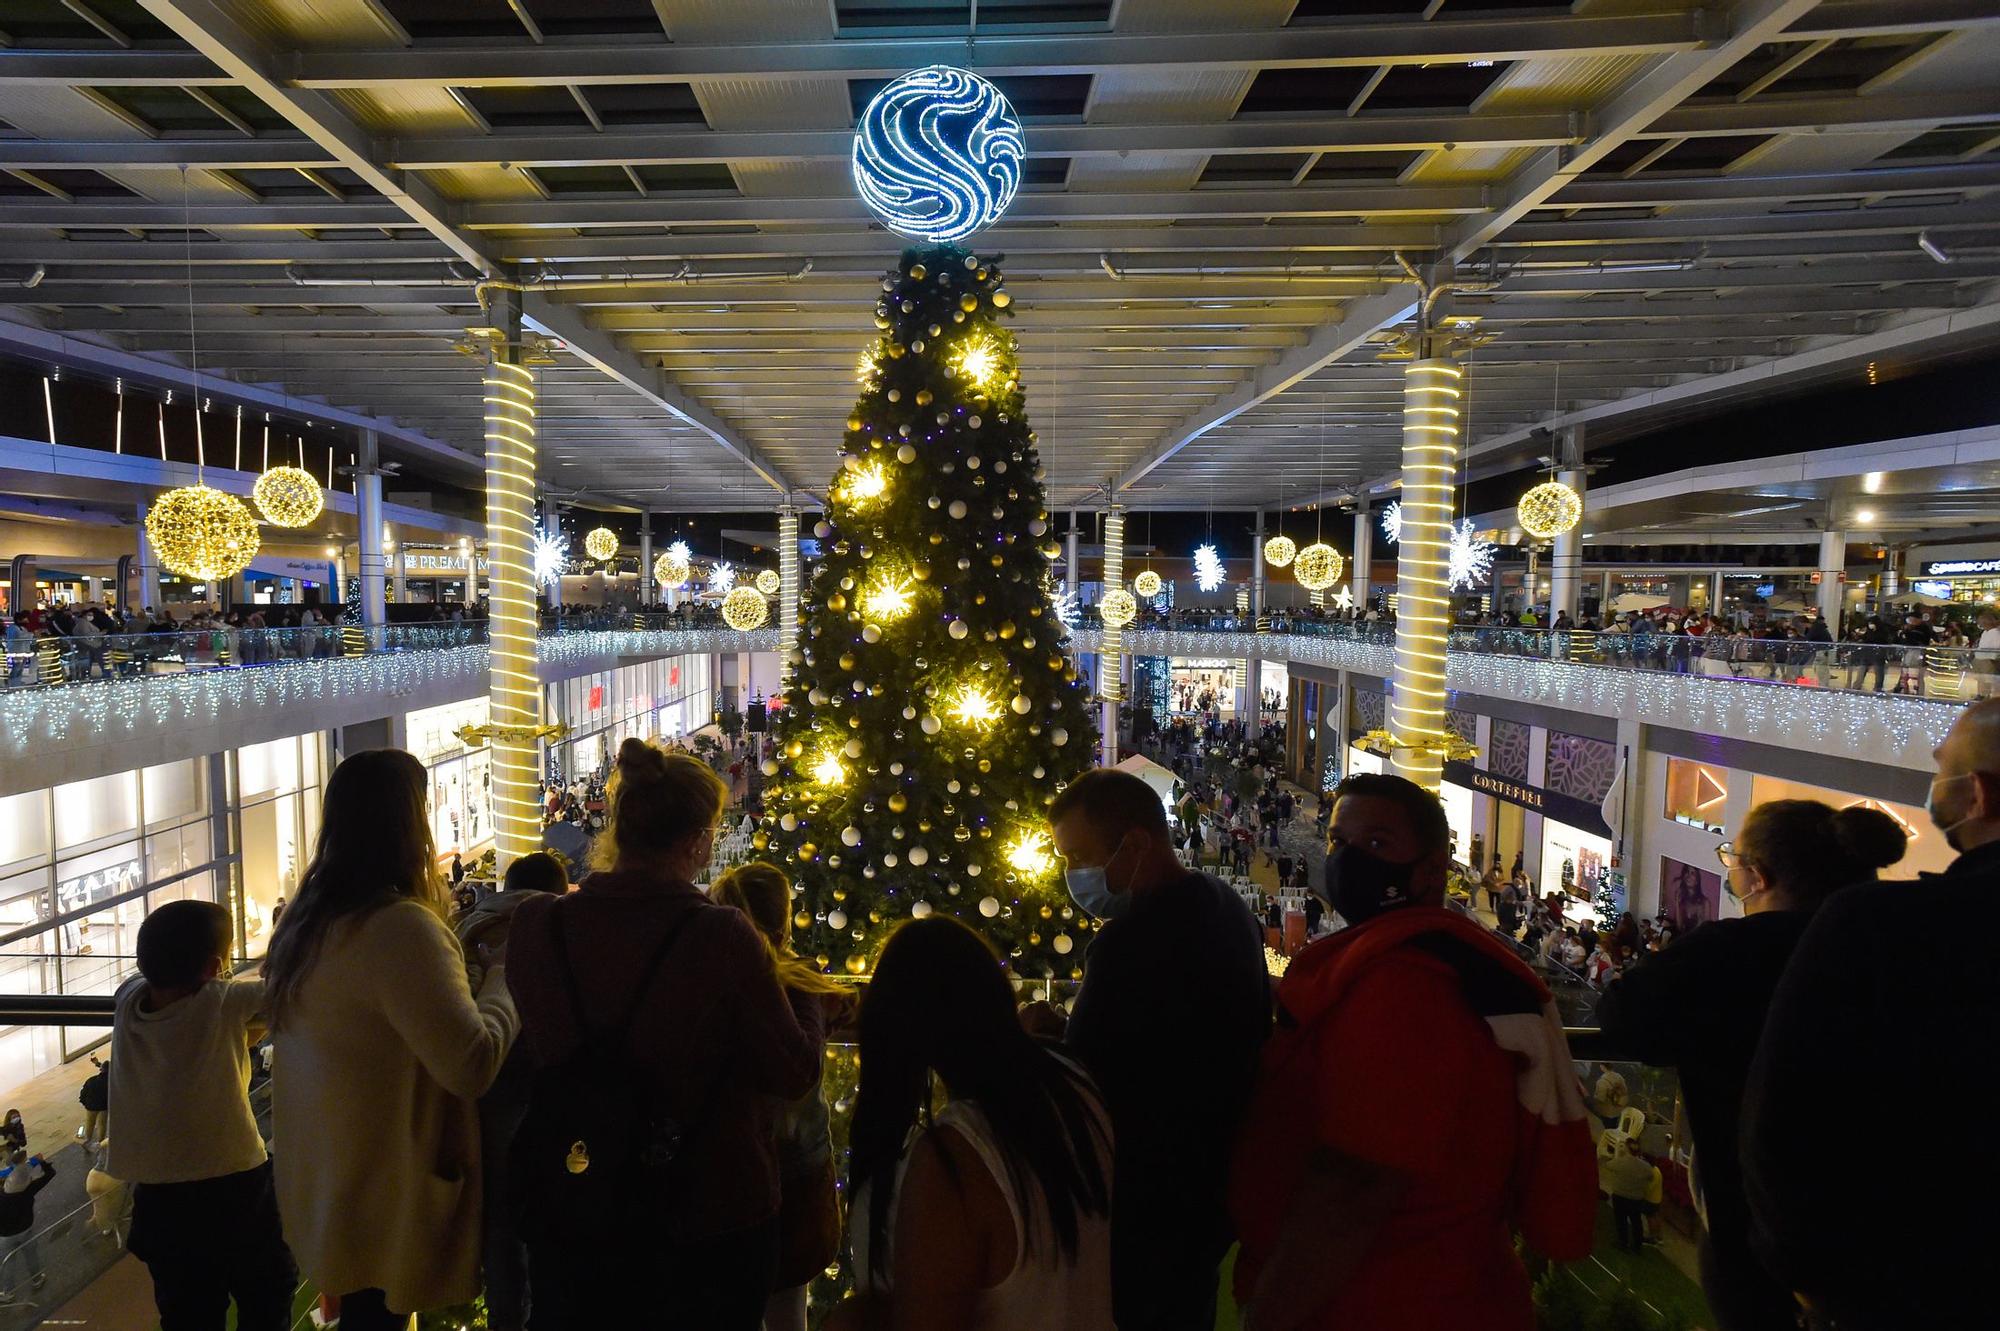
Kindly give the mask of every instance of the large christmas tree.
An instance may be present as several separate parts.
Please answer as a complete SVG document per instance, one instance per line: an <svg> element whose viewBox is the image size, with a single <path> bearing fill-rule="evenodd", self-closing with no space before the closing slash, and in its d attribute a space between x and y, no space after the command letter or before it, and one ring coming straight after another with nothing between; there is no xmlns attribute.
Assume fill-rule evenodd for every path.
<svg viewBox="0 0 2000 1331"><path fill-rule="evenodd" d="M1091 925L1069 902L1048 839L1045 806L1093 757L1090 705L1050 598L1055 546L1011 335L1002 323L1011 301L997 265L948 244L905 251L874 312L880 334L861 357L862 393L849 422L825 520L814 529L824 550L807 587L786 706L775 726L775 760L766 764L766 816L755 843L785 865L802 888L795 928L800 950L830 969L862 974L899 920L946 911L988 935L1020 975L1071 977L1081 960L1081 933Z"/></svg>

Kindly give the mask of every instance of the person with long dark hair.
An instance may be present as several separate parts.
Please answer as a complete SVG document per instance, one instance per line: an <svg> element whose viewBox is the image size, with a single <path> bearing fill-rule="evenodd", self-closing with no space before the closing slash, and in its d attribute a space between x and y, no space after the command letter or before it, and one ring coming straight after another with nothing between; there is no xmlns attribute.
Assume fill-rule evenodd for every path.
<svg viewBox="0 0 2000 1331"><path fill-rule="evenodd" d="M767 943L744 913L709 901L694 884L711 857L728 793L716 773L696 757L629 738L620 746L606 796L610 820L593 849L595 869L571 895L527 900L516 910L508 939L510 983L520 1007L524 1034L541 1067L512 1155L529 1262L529 1327L536 1331L588 1331L623 1326L755 1331L763 1320L779 1257L779 1169L772 1131L776 1102L803 1097L818 1083L825 1017L817 995L786 999Z"/></svg>
<svg viewBox="0 0 2000 1331"><path fill-rule="evenodd" d="M1648 956L1607 988L1596 1009L1606 1044L1620 1055L1678 1069L1695 1149L1694 1171L1705 1227L1700 1250L1702 1282L1720 1331L1781 1331L1795 1325L1797 1308L1790 1292L1764 1270L1751 1249L1750 1220L1739 1163L1739 1121L1753 1057L1777 986L1814 913L1836 890L1876 879L1877 871L1902 859L1908 839L1902 827L1883 812L1858 805L1840 810L1813 800L1779 800L1753 807L1733 840L1718 847L1730 894L1743 908L1743 918L1715 920L1691 931L1671 949Z"/></svg>
<svg viewBox="0 0 2000 1331"><path fill-rule="evenodd" d="M808 1285L837 1255L840 1237L840 1213L828 1104L819 1080L804 1095L777 1103L773 1136L777 1157L780 1199L778 1271L764 1311L764 1331L806 1331ZM806 964L790 947L793 906L791 883L777 866L762 861L745 864L723 875L710 889L711 900L739 910L752 921L770 949L779 981L793 1001L819 1005L829 1028L852 1020L855 991Z"/></svg>
<svg viewBox="0 0 2000 1331"><path fill-rule="evenodd" d="M950 1327L957 1331L1109 1331L1113 1327L1110 1234L1112 1146L1109 1117L1083 1069L1024 1032L1000 961L985 940L952 919L934 916L904 924L891 936L878 961L860 1017L861 1078L851 1132L850 1241L858 1296L840 1310L828 1331L898 1331ZM933 1115L934 1080L941 1084L946 1104Z"/></svg>
<svg viewBox="0 0 2000 1331"><path fill-rule="evenodd" d="M343 1331L400 1331L413 1311L468 1301L478 1294L481 1179L477 1098L490 1086L512 1044L518 1023L500 965L491 967L476 997L469 985L463 953L446 920L449 905L427 818L427 772L411 754L388 748L354 754L340 764L328 782L317 848L274 935L263 969L274 1050L273 1103L276 1184L284 1231L306 1278L340 1300Z"/></svg>

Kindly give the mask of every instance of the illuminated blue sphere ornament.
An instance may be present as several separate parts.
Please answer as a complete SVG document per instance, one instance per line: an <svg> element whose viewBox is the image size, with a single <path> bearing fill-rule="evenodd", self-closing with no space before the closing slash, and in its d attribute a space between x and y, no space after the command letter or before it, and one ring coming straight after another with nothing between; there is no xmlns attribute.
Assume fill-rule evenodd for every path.
<svg viewBox="0 0 2000 1331"><path fill-rule="evenodd" d="M861 198L893 232L931 242L956 241L994 223L1010 203L1020 183L1025 155L1023 128L1006 98L991 82L955 67L933 66L905 74L879 91L862 114L853 149L852 170Z"/></svg>

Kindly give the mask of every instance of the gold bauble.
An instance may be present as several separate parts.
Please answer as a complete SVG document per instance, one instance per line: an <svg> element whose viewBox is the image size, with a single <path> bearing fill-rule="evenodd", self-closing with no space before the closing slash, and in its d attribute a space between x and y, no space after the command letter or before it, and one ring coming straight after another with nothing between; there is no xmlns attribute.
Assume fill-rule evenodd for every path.
<svg viewBox="0 0 2000 1331"><path fill-rule="evenodd" d="M754 580L754 584L757 591L767 596L777 595L782 586L782 578L777 571L770 569L759 570Z"/></svg>
<svg viewBox="0 0 2000 1331"><path fill-rule="evenodd" d="M1133 583L1133 589L1139 597L1148 598L1158 595L1162 589L1163 581L1157 573L1149 569L1138 574Z"/></svg>
<svg viewBox="0 0 2000 1331"><path fill-rule="evenodd" d="M1517 516L1522 529L1532 536L1542 539L1550 539L1568 533L1579 524L1583 510L1583 500L1576 490L1564 483L1551 480L1535 486L1522 496L1517 507Z"/></svg>
<svg viewBox="0 0 2000 1331"><path fill-rule="evenodd" d="M1293 574L1296 582L1310 591L1320 591L1332 587L1340 578L1345 566L1345 558L1330 546L1317 542L1297 552L1293 567Z"/></svg>
<svg viewBox="0 0 2000 1331"><path fill-rule="evenodd" d="M765 624L768 618L768 605L763 595L753 587L738 587L731 590L723 600L721 610L724 621L729 627L741 631L755 630Z"/></svg>
<svg viewBox="0 0 2000 1331"><path fill-rule="evenodd" d="M849 974L857 976L864 974L867 968L867 961L859 952L848 956L843 963Z"/></svg>
<svg viewBox="0 0 2000 1331"><path fill-rule="evenodd" d="M149 509L145 524L147 535L162 565L174 573L204 582L222 581L244 570L255 556L261 544L255 520L241 500L198 483L162 494Z"/></svg>
<svg viewBox="0 0 2000 1331"><path fill-rule="evenodd" d="M1115 628L1131 623L1136 617L1138 607L1135 599L1131 593L1121 588L1115 588L1104 595L1099 605L1100 617L1105 625Z"/></svg>
<svg viewBox="0 0 2000 1331"><path fill-rule="evenodd" d="M670 553L662 553L655 558L653 569L655 581L664 586L677 586L688 581L691 577L693 571L689 562Z"/></svg>
<svg viewBox="0 0 2000 1331"><path fill-rule="evenodd" d="M584 543L586 553L591 559L599 561L609 561L617 555L621 543L616 533L607 528L600 527L592 530L586 535Z"/></svg>
<svg viewBox="0 0 2000 1331"><path fill-rule="evenodd" d="M253 499L264 518L274 526L286 528L299 528L309 525L321 514L324 506L320 483L310 472L295 466L279 466L267 470L259 477L253 489Z"/></svg>
<svg viewBox="0 0 2000 1331"><path fill-rule="evenodd" d="M1263 550L1265 561L1273 567L1282 568L1289 566L1297 553L1296 542L1281 534L1273 537L1266 541Z"/></svg>

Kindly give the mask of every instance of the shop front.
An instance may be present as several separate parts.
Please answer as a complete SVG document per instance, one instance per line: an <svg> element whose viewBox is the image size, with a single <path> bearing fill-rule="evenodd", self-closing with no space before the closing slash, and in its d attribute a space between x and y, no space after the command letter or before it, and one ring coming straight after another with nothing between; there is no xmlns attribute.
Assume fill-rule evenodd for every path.
<svg viewBox="0 0 2000 1331"><path fill-rule="evenodd" d="M676 740L711 723L715 708L714 659L703 654L653 660L579 676L549 686L549 715L569 725L569 738L551 748L551 766L561 780L584 778L604 770L625 738Z"/></svg>
<svg viewBox="0 0 2000 1331"><path fill-rule="evenodd" d="M325 765L324 738L317 732L235 750L243 885L241 920L245 956L255 957L264 954L282 904L294 895L317 836L321 815Z"/></svg>
<svg viewBox="0 0 2000 1331"><path fill-rule="evenodd" d="M434 846L441 862L456 854L468 862L484 851L492 838L491 748L483 743L469 745L457 735L462 728L486 725L490 715L488 699L478 698L410 713L405 720L405 742L429 772L430 814Z"/></svg>
<svg viewBox="0 0 2000 1331"><path fill-rule="evenodd" d="M1168 689L1170 710L1177 713L1189 713L1216 710L1232 716L1236 709L1236 689L1240 681L1240 669L1243 663L1237 660L1188 657L1172 657L1170 663Z"/></svg>
<svg viewBox="0 0 2000 1331"><path fill-rule="evenodd" d="M1490 805L1521 811L1521 836L1536 838L1539 849L1538 893L1563 892L1585 904L1594 903L1614 866L1611 830L1596 804L1550 789L1489 772L1455 759L1444 764L1444 788L1460 787L1469 806L1471 795L1486 795ZM1473 819L1469 808L1463 816L1469 829Z"/></svg>

